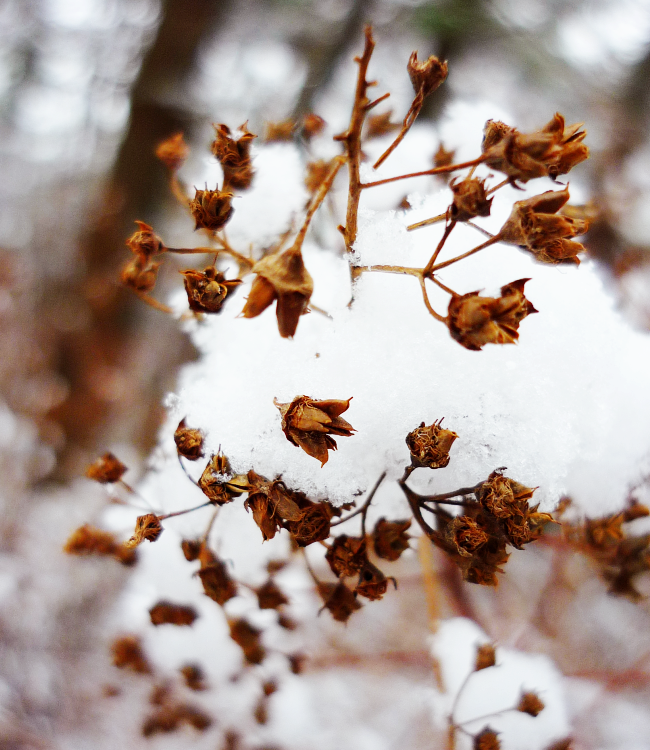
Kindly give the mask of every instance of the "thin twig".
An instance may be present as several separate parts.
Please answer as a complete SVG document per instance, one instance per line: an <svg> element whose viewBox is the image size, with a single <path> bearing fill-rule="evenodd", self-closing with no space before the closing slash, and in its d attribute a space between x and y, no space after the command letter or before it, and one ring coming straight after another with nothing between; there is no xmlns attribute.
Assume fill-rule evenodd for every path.
<svg viewBox="0 0 650 750"><path fill-rule="evenodd" d="M441 222L446 220L447 216L447 212L438 215L422 221L407 226L407 231L412 231L419 228Z"/></svg>
<svg viewBox="0 0 650 750"><path fill-rule="evenodd" d="M457 223L455 220L451 220L446 226L443 235L438 244L432 256L423 270L423 276L427 277L435 263L446 241L455 227Z"/></svg>
<svg viewBox="0 0 650 750"><path fill-rule="evenodd" d="M394 182L400 180L415 177L448 173L480 164L484 161L485 157L481 156L474 160L458 164L436 167L429 170L401 175L390 178L386 178L381 180L370 183L361 183L359 188L364 189Z"/></svg>
<svg viewBox="0 0 650 750"><path fill-rule="evenodd" d="M364 527L365 519L365 514L370 505L375 494L386 475L385 470L381 475L372 489L363 505L344 518L342 518L330 524L330 528L339 525L348 521L352 518L363 513L364 515L362 519L362 530Z"/></svg>
<svg viewBox="0 0 650 750"><path fill-rule="evenodd" d="M373 165L373 169L377 169L388 157L394 151L404 138L417 118L422 108L424 100L424 95L420 89L416 95L405 117L400 131L392 143Z"/></svg>
<svg viewBox="0 0 650 750"><path fill-rule="evenodd" d="M212 504L210 500L200 505L191 508L170 513L158 516L158 520L164 520L169 518L186 514L197 510Z"/></svg>
<svg viewBox="0 0 650 750"><path fill-rule="evenodd" d="M214 510L205 532L201 540L201 545L204 546L207 544L209 536L221 507L221 506L217 505Z"/></svg>
<svg viewBox="0 0 650 750"><path fill-rule="evenodd" d="M423 300L427 309L432 316L439 321L446 324L447 320L446 318L438 314L433 308L430 303L426 289L424 276L420 276L419 280L423 296Z"/></svg>
<svg viewBox="0 0 650 750"><path fill-rule="evenodd" d="M500 235L496 235L487 241L469 251L449 260L433 266L428 270L430 274L455 263L458 261L470 256L500 241Z"/></svg>
<svg viewBox="0 0 650 750"><path fill-rule="evenodd" d="M160 302L145 292L141 292L135 291L136 296L141 300L153 308L157 310L168 314L173 313L173 309L170 307Z"/></svg>
<svg viewBox="0 0 650 750"><path fill-rule="evenodd" d="M177 453L179 463L181 467L181 468L187 477L195 486L199 487L199 485L197 481L190 475L187 469L182 460L182 457L180 453Z"/></svg>

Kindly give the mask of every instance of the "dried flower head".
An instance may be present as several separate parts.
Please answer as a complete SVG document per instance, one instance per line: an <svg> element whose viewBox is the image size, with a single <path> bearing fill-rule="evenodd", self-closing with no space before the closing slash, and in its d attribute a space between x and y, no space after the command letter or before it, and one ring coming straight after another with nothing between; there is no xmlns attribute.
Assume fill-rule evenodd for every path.
<svg viewBox="0 0 650 750"><path fill-rule="evenodd" d="M450 541L454 546L459 554L464 557L472 557L485 545L490 541L490 534L475 520L468 516L462 515L454 518L447 528L447 534Z"/></svg>
<svg viewBox="0 0 650 750"><path fill-rule="evenodd" d="M401 125L391 121L393 111L392 109L379 114L369 116L366 121L366 129L365 138L370 139L382 137L396 131L400 130Z"/></svg>
<svg viewBox="0 0 650 750"><path fill-rule="evenodd" d="M493 198L488 198L485 186L485 180L468 177L458 182L458 178L451 180L449 186L455 196L449 210L449 216L453 221L464 222L469 221L477 216L486 217L490 215L491 206Z"/></svg>
<svg viewBox="0 0 650 750"><path fill-rule="evenodd" d="M479 671L496 665L496 658L495 647L491 644L487 643L479 646L477 649L475 664L475 671Z"/></svg>
<svg viewBox="0 0 650 750"><path fill-rule="evenodd" d="M313 503L305 498L300 505L300 517L295 520L286 520L284 525L290 533L294 542L299 547L305 547L316 542L323 541L330 536L330 524L333 514L333 510L330 504L326 502Z"/></svg>
<svg viewBox="0 0 650 750"><path fill-rule="evenodd" d="M386 592L388 587L388 582L392 581L395 588L398 588L395 579L391 577L387 578L380 569L367 560L359 573L359 577L357 585L355 589L355 594L360 595L371 600L378 600L382 599Z"/></svg>
<svg viewBox="0 0 650 750"><path fill-rule="evenodd" d="M537 311L523 293L524 287L529 279L519 279L501 288L501 298L480 297L478 292L473 292L460 296L453 296L449 303L447 323L451 336L467 349L479 351L486 344L514 344L519 337L518 330L521 321L528 315Z"/></svg>
<svg viewBox="0 0 650 750"><path fill-rule="evenodd" d="M153 671L143 651L139 637L132 635L127 635L119 638L114 641L111 648L114 666L142 674L149 674Z"/></svg>
<svg viewBox="0 0 650 750"><path fill-rule="evenodd" d="M308 191L312 194L316 192L326 178L330 174L333 165L332 160L323 160L319 160L308 162L306 166L306 174L304 184Z"/></svg>
<svg viewBox="0 0 650 750"><path fill-rule="evenodd" d="M396 561L409 546L410 535L406 533L411 525L411 519L392 521L388 521L382 517L377 522L374 528L372 536L375 554L379 557L391 561Z"/></svg>
<svg viewBox="0 0 650 750"><path fill-rule="evenodd" d="M569 200L568 186L560 191L549 191L515 203L510 216L498 234L503 242L517 245L531 252L538 261L552 264L563 263L579 264L578 254L585 251L583 245L570 239L587 231L588 221L571 218L558 212Z"/></svg>
<svg viewBox="0 0 650 750"><path fill-rule="evenodd" d="M225 602L237 595L237 587L234 581L230 577L226 564L221 560L208 548L203 545L199 557L201 564L198 574L201 580L205 594L219 605L223 606Z"/></svg>
<svg viewBox="0 0 650 750"><path fill-rule="evenodd" d="M221 505L231 502L249 489L249 483L246 475L234 475L231 469L229 460L222 452L212 455L199 480L198 485L210 502L216 505Z"/></svg>
<svg viewBox="0 0 650 750"><path fill-rule="evenodd" d="M305 139L309 140L313 137L322 133L326 125L325 119L314 113L308 113L303 117L302 126L302 134Z"/></svg>
<svg viewBox="0 0 650 750"><path fill-rule="evenodd" d="M198 614L194 608L189 606L174 604L168 601L160 601L149 610L150 620L155 627L164 624L171 624L179 626L190 626L197 619Z"/></svg>
<svg viewBox="0 0 650 750"><path fill-rule="evenodd" d="M277 610L284 605L289 603L289 600L277 585L272 579L268 579L263 585L255 590L258 600L258 607L261 609L272 609Z"/></svg>
<svg viewBox="0 0 650 750"><path fill-rule="evenodd" d="M411 464L415 467L426 467L434 469L447 467L450 459L449 452L458 435L454 432L441 427L442 418L427 427L424 422L406 436L406 443L411 455Z"/></svg>
<svg viewBox="0 0 650 750"><path fill-rule="evenodd" d="M264 136L264 141L268 143L271 142L283 142L292 141L296 127L296 122L291 119L287 119L287 120L275 122L267 122L265 127Z"/></svg>
<svg viewBox="0 0 650 750"><path fill-rule="evenodd" d="M355 430L349 423L339 416L349 408L350 400L315 400L305 396L297 396L289 403L284 404L274 401L282 416L282 429L286 437L292 444L301 448L309 455L320 461L322 466L328 461L328 450L337 450L336 441L330 435L345 436L351 436Z"/></svg>
<svg viewBox="0 0 650 750"><path fill-rule="evenodd" d="M190 690L197 691L203 691L209 688L208 687L203 670L198 664L187 664L180 668L180 672L184 679L186 685Z"/></svg>
<svg viewBox="0 0 650 750"><path fill-rule="evenodd" d="M498 734L493 730L487 727L474 737L473 750L501 750L501 744L498 738Z"/></svg>
<svg viewBox="0 0 650 750"><path fill-rule="evenodd" d="M183 133L179 132L161 142L157 147L155 153L156 157L166 165L171 171L177 171L185 162L189 154L189 149L184 140Z"/></svg>
<svg viewBox="0 0 650 750"><path fill-rule="evenodd" d="M476 492L477 499L490 514L500 519L508 519L518 515L522 516L528 513L528 501L532 498L535 488L530 488L497 472L493 472L488 479L480 486Z"/></svg>
<svg viewBox="0 0 650 750"><path fill-rule="evenodd" d="M242 317L251 318L259 315L277 299L276 313L281 337L290 338L295 335L300 316L306 312L313 290L313 279L305 267L301 251L299 246L293 246L285 251L266 256L256 263L252 269L256 276L242 312Z"/></svg>
<svg viewBox="0 0 650 750"><path fill-rule="evenodd" d="M204 456L203 449L204 436L200 429L187 428L185 418L183 418L177 427L174 434L174 439L179 456L180 455L191 461L195 461Z"/></svg>
<svg viewBox="0 0 650 750"><path fill-rule="evenodd" d="M323 606L320 611L327 609L331 614L333 619L339 622L346 622L353 613L363 607L357 600L355 593L341 582L336 584L327 582L320 582L317 586L317 591L323 602Z"/></svg>
<svg viewBox="0 0 650 750"><path fill-rule="evenodd" d="M153 255L165 252L166 248L159 236L155 234L152 227L144 222L135 220L139 228L125 243L134 254L144 256L144 258L149 258Z"/></svg>
<svg viewBox="0 0 650 750"><path fill-rule="evenodd" d="M344 534L334 538L325 556L328 563L333 573L339 578L356 575L363 567L367 561L366 539L359 537L350 537Z"/></svg>
<svg viewBox="0 0 650 750"><path fill-rule="evenodd" d="M224 124L213 124L216 137L212 144L212 153L220 162L224 175L224 182L223 189L227 191L231 188L243 190L250 187L254 174L250 153L250 149L252 142L257 136L248 131L246 122L239 129L242 134L238 139L232 138L230 129Z"/></svg>
<svg viewBox="0 0 650 750"><path fill-rule="evenodd" d="M86 477L102 484L118 483L128 468L111 453L107 452L90 465L86 470Z"/></svg>
<svg viewBox="0 0 650 750"><path fill-rule="evenodd" d="M160 263L153 262L143 255L138 255L126 263L121 270L120 277L121 283L127 287L137 292L146 293L150 292L155 286Z"/></svg>
<svg viewBox="0 0 650 750"><path fill-rule="evenodd" d="M230 621L230 636L242 649L247 662L251 664L260 664L264 659L266 652L260 641L261 631L242 618Z"/></svg>
<svg viewBox="0 0 650 750"><path fill-rule="evenodd" d="M147 540L150 542L156 541L162 532L163 528L158 517L153 514L148 514L137 517L136 521L135 530L133 536L124 544L128 547L135 547Z"/></svg>
<svg viewBox="0 0 650 750"><path fill-rule="evenodd" d="M586 135L581 123L565 127L565 119L557 112L552 120L542 128L530 134L525 134L500 122L491 120L486 123L482 149L486 165L505 174L513 181L517 180L523 182L540 177L548 176L554 179L560 175L568 173L574 166L588 158L589 150L582 142Z"/></svg>
<svg viewBox="0 0 650 750"><path fill-rule="evenodd" d="M206 186L205 190L195 189L195 197L189 203L190 210L195 220L195 230L201 228L216 231L222 229L231 217L234 210L231 204L233 193L225 189L208 190Z"/></svg>
<svg viewBox="0 0 650 750"><path fill-rule="evenodd" d="M441 142L433 158L433 164L436 168L449 166L454 163L455 154L455 150L447 150L442 142ZM441 177L445 177L445 175L440 175Z"/></svg>
<svg viewBox="0 0 650 750"><path fill-rule="evenodd" d="M524 692L517 707L518 711L529 714L530 716L535 717L545 708L545 704L541 700L535 692Z"/></svg>
<svg viewBox="0 0 650 750"><path fill-rule="evenodd" d="M186 560L190 562L194 561L198 559L203 545L202 541L198 539L183 539L181 543L181 548Z"/></svg>
<svg viewBox="0 0 650 750"><path fill-rule="evenodd" d="M137 559L137 554L136 550L128 548L124 544L117 542L113 534L86 524L74 531L68 539L62 550L67 554L82 556L109 556L113 557L126 566L133 565Z"/></svg>
<svg viewBox="0 0 650 750"><path fill-rule="evenodd" d="M418 54L415 50L411 55L408 62L407 69L414 90L416 94L420 94L423 98L427 96L437 89L445 80L448 74L448 65L446 61L440 61L436 56L430 56L426 61L418 61Z"/></svg>
<svg viewBox="0 0 650 750"><path fill-rule="evenodd" d="M226 280L225 276L213 266L209 266L202 272L192 269L181 271L184 277L184 285L188 297L188 301L191 311L203 313L219 313L229 293L242 283L241 279Z"/></svg>

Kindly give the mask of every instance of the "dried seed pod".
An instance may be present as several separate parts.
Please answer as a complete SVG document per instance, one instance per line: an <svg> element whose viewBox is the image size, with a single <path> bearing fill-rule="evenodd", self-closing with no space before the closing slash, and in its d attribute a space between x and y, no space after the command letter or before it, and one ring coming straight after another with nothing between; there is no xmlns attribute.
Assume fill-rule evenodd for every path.
<svg viewBox="0 0 650 750"><path fill-rule="evenodd" d="M396 580L392 577L388 578L378 568L367 560L359 574L359 579L355 589L355 593L371 600L378 600L382 599L387 590L389 580L393 582L394 587L397 588Z"/></svg>
<svg viewBox="0 0 650 750"><path fill-rule="evenodd" d="M284 605L289 603L288 599L273 580L271 579L254 591L258 598L258 605L260 609L272 609L277 610Z"/></svg>
<svg viewBox="0 0 650 750"><path fill-rule="evenodd" d="M437 168L451 166L454 162L455 154L455 150L447 150L441 141L433 159L433 165ZM441 177L446 176L442 174Z"/></svg>
<svg viewBox="0 0 650 750"><path fill-rule="evenodd" d="M401 126L399 123L392 122L391 118L393 114L393 109L383 113L369 116L366 121L366 131L365 136L368 140L385 136L393 132L400 130Z"/></svg>
<svg viewBox="0 0 650 750"><path fill-rule="evenodd" d="M185 417L179 423L174 434L174 439L178 453L182 456L191 461L195 461L204 456L203 449L204 436L200 429L187 428Z"/></svg>
<svg viewBox="0 0 650 750"><path fill-rule="evenodd" d="M251 664L260 664L265 657L266 652L260 641L261 631L253 626L244 618L229 621L230 631L230 636L242 649L247 662Z"/></svg>
<svg viewBox="0 0 650 750"><path fill-rule="evenodd" d="M491 644L487 643L479 646L477 649L475 664L475 671L479 671L496 665L496 656L495 647Z"/></svg>
<svg viewBox="0 0 650 750"><path fill-rule="evenodd" d="M448 65L446 61L440 61L436 56L430 56L426 61L418 61L418 54L415 50L410 57L407 66L407 70L414 90L416 94L420 94L423 98L427 96L437 89L445 80L448 74Z"/></svg>
<svg viewBox="0 0 650 750"><path fill-rule="evenodd" d="M152 607L149 611L151 621L154 626L158 626L162 624L171 624L179 626L190 626L197 619L198 614L194 608L189 606L174 604L168 601L162 600Z"/></svg>
<svg viewBox="0 0 650 750"><path fill-rule="evenodd" d="M493 730L487 727L474 737L473 750L501 750L501 744L498 738L498 734Z"/></svg>
<svg viewBox="0 0 650 750"><path fill-rule="evenodd" d="M192 269L181 271L184 277L184 285L188 297L188 301L191 311L202 313L219 313L227 297L236 287L243 283L240 279L226 280L224 275L213 266L209 266L202 272Z"/></svg>
<svg viewBox="0 0 650 750"><path fill-rule="evenodd" d="M191 562L198 559L203 545L202 541L198 539L194 540L184 539L181 543L181 547L186 560Z"/></svg>
<svg viewBox="0 0 650 750"><path fill-rule="evenodd" d="M473 519L467 516L463 515L455 517L447 527L447 536L449 540L454 546L459 555L465 557L472 557L485 545L490 541L490 534Z"/></svg>
<svg viewBox="0 0 650 750"><path fill-rule="evenodd" d="M518 711L529 714L530 716L535 717L545 708L545 704L541 700L535 692L524 692L517 707Z"/></svg>
<svg viewBox="0 0 650 750"><path fill-rule="evenodd" d="M185 162L189 154L189 148L185 142L183 133L179 132L158 144L155 153L156 157L166 165L171 171L177 171Z"/></svg>
<svg viewBox="0 0 650 750"><path fill-rule="evenodd" d="M460 296L453 296L450 301L448 310L447 323L451 336L467 349L478 351L486 344L514 344L519 336L518 329L522 320L529 315L538 312L523 293L524 286L530 279L519 279L501 288L501 298L480 297L478 292L473 292Z"/></svg>
<svg viewBox="0 0 650 750"><path fill-rule="evenodd" d="M205 190L195 189L195 196L189 204L190 211L195 219L195 230L201 228L216 231L223 228L232 216L234 210L231 204L233 193L225 189L208 190L206 186Z"/></svg>
<svg viewBox="0 0 650 750"><path fill-rule="evenodd" d="M153 262L143 255L138 255L123 266L120 275L120 280L123 285L137 292L144 293L150 292L155 286L160 263Z"/></svg>
<svg viewBox="0 0 650 750"><path fill-rule="evenodd" d="M511 180L524 182L543 176L548 176L555 180L559 175L568 173L572 168L589 157L589 150L582 142L587 134L580 123L565 127L565 119L557 112L552 120L540 129L530 134L525 134L500 122L491 120L486 123L482 151L485 158L484 163L491 168L506 174Z"/></svg>
<svg viewBox="0 0 650 750"><path fill-rule="evenodd" d="M90 465L86 470L86 477L102 484L118 482L127 470L126 466L110 452L107 452Z"/></svg>
<svg viewBox="0 0 650 750"><path fill-rule="evenodd" d="M379 557L391 561L396 561L409 546L410 536L405 532L411 527L411 520L388 521L382 517L377 522L373 531L372 537L375 554Z"/></svg>
<svg viewBox="0 0 650 750"><path fill-rule="evenodd" d="M160 237L153 232L153 228L144 222L135 220L139 228L125 243L133 253L147 259L153 255L165 252L166 248Z"/></svg>
<svg viewBox="0 0 650 750"><path fill-rule="evenodd" d="M133 635L127 635L119 638L114 641L111 647L113 665L121 669L125 669L142 674L150 674L152 669L146 657L142 648L140 638Z"/></svg>
<svg viewBox="0 0 650 750"><path fill-rule="evenodd" d="M499 471L492 473L489 477L476 491L476 498L486 510L495 517L502 519L507 519L517 515L521 516L527 514L529 509L528 503L536 488L531 488L502 475Z"/></svg>
<svg viewBox="0 0 650 750"><path fill-rule="evenodd" d="M337 450L337 445L335 441L330 435L349 436L355 431L349 423L339 416L349 408L350 400L315 400L305 396L297 396L289 403L284 404L274 401L282 416L282 429L289 442L301 448L309 455L321 461L322 467L328 460L328 450Z"/></svg>
<svg viewBox="0 0 650 750"><path fill-rule="evenodd" d="M237 588L236 584L230 577L226 564L221 560L210 550L207 547L203 546L199 557L201 564L198 574L202 583L205 595L212 599L222 607L227 601L237 595Z"/></svg>
<svg viewBox="0 0 650 750"><path fill-rule="evenodd" d="M207 690L208 688L203 670L198 664L189 664L180 668L180 672L184 679L186 686L190 689L197 692Z"/></svg>
<svg viewBox="0 0 650 750"><path fill-rule="evenodd" d="M73 532L64 546L63 551L67 554L82 556L88 556L92 555L113 557L126 566L133 565L137 559L137 554L136 550L128 548L124 544L117 542L113 534L86 524Z"/></svg>
<svg viewBox="0 0 650 750"><path fill-rule="evenodd" d="M442 418L426 427L424 422L406 436L406 443L411 455L411 465L415 467L425 467L434 469L447 467L450 459L449 452L458 435L454 432L441 427Z"/></svg>
<svg viewBox="0 0 650 750"><path fill-rule="evenodd" d="M334 538L325 556L328 563L333 573L339 578L357 575L367 562L367 547L365 538L359 537L350 537L344 534Z"/></svg>
<svg viewBox="0 0 650 750"><path fill-rule="evenodd" d="M355 593L341 582L337 584L326 582L322 582L317 584L317 591L323 602L323 606L320 611L327 609L335 620L339 622L346 622L353 613L363 607L357 600Z"/></svg>
<svg viewBox="0 0 650 750"><path fill-rule="evenodd" d="M515 203L510 216L499 232L501 241L518 246L532 253L538 261L551 264L564 263L579 264L578 254L586 250L581 244L570 239L587 231L589 223L585 220L577 219L558 213L570 198L568 188L558 191L549 191Z"/></svg>
<svg viewBox="0 0 650 750"><path fill-rule="evenodd" d="M277 299L276 313L280 335L285 338L292 338L295 334L300 316L306 312L313 290L313 279L305 267L301 251L299 246L293 246L284 252L267 255L255 264L252 269L256 276L241 314L246 318L257 317Z"/></svg>
<svg viewBox="0 0 650 750"><path fill-rule="evenodd" d="M212 144L212 153L219 161L224 173L224 191L231 188L243 190L250 187L254 174L250 153L250 149L252 142L257 136L248 131L246 122L239 129L243 134L237 139L232 138L230 129L224 124L213 124L216 137Z"/></svg>
<svg viewBox="0 0 650 750"><path fill-rule="evenodd" d="M485 180L467 177L459 182L457 177L450 181L449 186L455 196L449 210L449 217L453 220L459 222L466 222L478 216L485 217L490 215L493 198L487 198L487 192L485 188Z"/></svg>
<svg viewBox="0 0 650 750"><path fill-rule="evenodd" d="M128 547L136 547L144 541L154 542L158 539L163 530L163 528L158 517L152 513L137 517L134 534L131 537L125 544Z"/></svg>
<svg viewBox="0 0 650 750"><path fill-rule="evenodd" d="M268 143L273 142L288 142L293 140L294 132L296 128L296 122L291 119L287 119L287 120L275 122L267 122L265 128L264 141Z"/></svg>
<svg viewBox="0 0 650 750"><path fill-rule="evenodd" d="M330 536L330 523L334 513L328 502L312 503L308 501L300 510L300 517L294 521L286 521L284 525L291 533L293 541L300 547L305 547L316 542L323 541Z"/></svg>
<svg viewBox="0 0 650 750"><path fill-rule="evenodd" d="M212 455L199 480L198 485L210 502L216 505L221 505L231 502L249 489L249 484L245 475L233 475L229 461L222 452Z"/></svg>
<svg viewBox="0 0 650 750"><path fill-rule="evenodd" d="M306 174L304 184L310 194L315 193L332 170L332 160L323 160L319 160L308 162L306 166Z"/></svg>
<svg viewBox="0 0 650 750"><path fill-rule="evenodd" d="M325 119L314 113L308 113L303 117L302 126L302 134L305 139L309 140L313 137L322 133L326 125Z"/></svg>

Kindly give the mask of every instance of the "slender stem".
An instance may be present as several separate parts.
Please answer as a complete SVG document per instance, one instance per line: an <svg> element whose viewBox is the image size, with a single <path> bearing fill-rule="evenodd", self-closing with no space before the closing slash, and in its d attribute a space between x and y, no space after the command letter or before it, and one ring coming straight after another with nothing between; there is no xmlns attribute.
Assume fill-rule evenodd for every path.
<svg viewBox="0 0 650 750"><path fill-rule="evenodd" d="M346 249L347 253L352 253L358 230L358 210L361 192L360 168L361 154L361 133L368 107L370 103L367 97L367 89L371 84L366 79L367 70L375 45L370 25L365 27L365 45L363 55L355 60L359 66L354 102L349 126L346 132L334 138L345 143L349 177L349 187L345 226L343 231Z"/></svg>
<svg viewBox="0 0 650 750"><path fill-rule="evenodd" d="M178 453L178 460L181 467L181 468L187 477L195 486L199 487L198 483L189 473L186 466L185 465L182 460L182 457L180 453Z"/></svg>
<svg viewBox="0 0 650 750"><path fill-rule="evenodd" d="M201 541L202 546L207 545L208 539L220 510L220 506L217 505L215 508Z"/></svg>
<svg viewBox="0 0 650 750"><path fill-rule="evenodd" d="M145 497L138 492L130 485L122 479L118 480L118 484L124 488L128 493L141 500L145 504L146 508L155 513L156 513L153 507Z"/></svg>
<svg viewBox="0 0 650 750"><path fill-rule="evenodd" d="M391 96L389 92L367 104L364 108L366 113L373 109L379 104Z"/></svg>
<svg viewBox="0 0 650 750"><path fill-rule="evenodd" d="M377 169L399 145L410 129L420 112L424 101L424 97L421 90L416 95L406 116L405 117L400 131L393 142L374 164L372 169Z"/></svg>
<svg viewBox="0 0 650 750"><path fill-rule="evenodd" d="M465 676L465 677L454 699L450 713L450 719L454 726L457 726L454 718L461 696L473 674L475 674L474 669Z"/></svg>
<svg viewBox="0 0 650 750"><path fill-rule="evenodd" d="M418 496L407 486L404 479L401 479L398 483L405 495L415 519L427 536L431 538L435 536L435 530L427 524L422 515L418 500Z"/></svg>
<svg viewBox="0 0 650 750"><path fill-rule="evenodd" d="M422 269L410 267L387 265L376 265L358 269L361 271L372 271L412 275L418 277L422 277Z"/></svg>
<svg viewBox="0 0 650 750"><path fill-rule="evenodd" d="M310 302L309 307L313 312L316 312L328 318L328 319L333 320L333 316L330 314L325 310L317 306Z"/></svg>
<svg viewBox="0 0 650 750"><path fill-rule="evenodd" d="M364 189L390 183L396 181L413 177L432 175L447 173L474 166L482 163L486 157L481 156L474 160L458 164L442 166L423 171L384 179L374 182L360 184L360 188Z"/></svg>
<svg viewBox="0 0 650 750"><path fill-rule="evenodd" d="M346 160L344 156L338 156L333 161L332 167L326 177L322 182L309 207L303 224L294 242L294 247L301 247L312 219L330 189L339 170Z"/></svg>
<svg viewBox="0 0 650 750"><path fill-rule="evenodd" d="M446 241L456 225L457 221L453 220L446 225L444 233L433 254L423 271L423 276L426 277L430 272Z"/></svg>
<svg viewBox="0 0 650 750"><path fill-rule="evenodd" d="M250 268L254 265L254 261L251 259L236 251L227 245L216 249L212 247L182 248L165 248L165 251L171 253L184 255L195 254L215 254L215 258L224 253L231 256L241 264L243 264Z"/></svg>
<svg viewBox="0 0 650 750"><path fill-rule="evenodd" d="M363 514L362 521L362 535L365 535L365 516L376 492L386 475L385 470L380 476L376 483L370 492L364 504L347 516L336 521L330 524L330 527L336 526L346 522L352 518L360 514Z"/></svg>
<svg viewBox="0 0 650 750"><path fill-rule="evenodd" d="M212 504L209 500L206 502L199 505L191 508L170 513L158 516L158 520L164 520L169 518L186 514L197 510L201 508L206 507Z"/></svg>
<svg viewBox="0 0 650 750"><path fill-rule="evenodd" d="M419 279L425 305L430 314L437 320L446 324L447 319L435 312L430 303L426 289L424 276L420 276Z"/></svg>
<svg viewBox="0 0 650 750"><path fill-rule="evenodd" d="M411 225L407 226L407 231L412 231L415 229L430 225L441 222L446 220L447 216L447 211L431 218L415 223Z"/></svg>
<svg viewBox="0 0 650 750"><path fill-rule="evenodd" d="M165 313L173 313L173 309L170 307L160 302L145 292L138 292L134 292L139 299L155 309Z"/></svg>
<svg viewBox="0 0 650 750"><path fill-rule="evenodd" d="M490 195L498 190L502 187L510 183L511 178L508 177L500 183L499 182L496 186L492 187L486 191L486 195Z"/></svg>
<svg viewBox="0 0 650 750"><path fill-rule="evenodd" d="M435 275L429 275L430 280L432 281L442 289L453 296L459 296L459 295L440 281Z"/></svg>
<svg viewBox="0 0 650 750"><path fill-rule="evenodd" d="M184 208L188 207L190 200L187 196L180 181L177 176L176 172L172 171L170 175L170 188L171 192L176 199Z"/></svg>
<svg viewBox="0 0 650 750"><path fill-rule="evenodd" d="M430 502L440 502L449 498L471 495L485 483L480 482L472 487L461 488L450 492L433 495L418 495L419 501Z"/></svg>
<svg viewBox="0 0 650 750"><path fill-rule="evenodd" d="M451 265L456 262L472 255L487 247L495 244L500 241L500 235L496 235L479 246L478 246L469 251L449 260L433 266L428 270L430 274L436 271Z"/></svg>
<svg viewBox="0 0 650 750"><path fill-rule="evenodd" d="M517 707L510 707L503 709L499 710L466 720L462 722L459 722L455 725L459 728L461 728L465 725L478 721L483 721L487 719L493 718L507 712L514 711L518 711Z"/></svg>
<svg viewBox="0 0 650 750"><path fill-rule="evenodd" d="M467 221L466 224L477 230L486 236L490 238L494 237L495 235L471 221Z"/></svg>
<svg viewBox="0 0 650 750"><path fill-rule="evenodd" d="M433 501L421 500L420 502L424 505L428 502L434 502L438 504L452 505L453 506L469 507L473 505L476 505L475 501L437 500ZM432 513L436 511L427 507L429 506L425 506L427 510L431 510Z"/></svg>

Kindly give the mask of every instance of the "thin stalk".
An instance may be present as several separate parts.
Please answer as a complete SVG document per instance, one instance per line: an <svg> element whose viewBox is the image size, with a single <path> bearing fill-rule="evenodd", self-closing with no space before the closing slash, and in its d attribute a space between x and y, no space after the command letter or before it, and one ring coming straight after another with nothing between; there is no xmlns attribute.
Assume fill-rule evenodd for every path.
<svg viewBox="0 0 650 750"><path fill-rule="evenodd" d="M441 214L419 222L407 226L407 231L412 231L419 228L441 222L446 220L447 216L447 212Z"/></svg>
<svg viewBox="0 0 650 750"><path fill-rule="evenodd" d="M429 274L451 265L456 262L472 255L500 241L500 235L495 235L494 237L469 251L449 260L433 266L429 269Z"/></svg>
<svg viewBox="0 0 650 750"><path fill-rule="evenodd" d="M332 167L326 178L322 182L310 205L301 228L294 242L294 247L301 247L309 227L311 221L315 213L328 193L339 170L346 160L344 156L338 156L333 161Z"/></svg>
<svg viewBox="0 0 650 750"><path fill-rule="evenodd" d="M364 189L394 182L400 180L415 177L448 173L480 164L484 161L484 155L474 160L458 164L442 166L423 171L384 179L370 183L361 183L359 188Z"/></svg>
<svg viewBox="0 0 650 750"><path fill-rule="evenodd" d="M430 303L426 289L424 276L420 276L419 279L425 305L430 314L437 320L446 324L447 320L446 318L438 314L433 308Z"/></svg>
<svg viewBox="0 0 650 750"><path fill-rule="evenodd" d="M427 277L430 272L446 241L455 227L457 223L454 219L446 225L444 233L428 263L423 270L423 277Z"/></svg>
<svg viewBox="0 0 650 750"><path fill-rule="evenodd" d="M423 106L424 96L420 90L416 95L405 117L400 131L394 140L388 148L373 165L373 169L377 169L388 157L394 151L404 138L417 118Z"/></svg>
<svg viewBox="0 0 650 750"><path fill-rule="evenodd" d="M204 546L207 544L209 536L213 527L221 507L217 505L214 510L205 532L201 540L201 545Z"/></svg>
<svg viewBox="0 0 650 750"><path fill-rule="evenodd" d="M338 520L335 522L330 524L330 527L336 526L346 522L352 518L360 514L364 514L362 520L362 535L365 535L364 527L365 525L365 516L376 492L386 475L385 470L380 476L376 483L370 492L364 504L347 516Z"/></svg>
<svg viewBox="0 0 650 750"><path fill-rule="evenodd" d="M169 306L165 305L149 295L145 292L136 292L135 293L138 298L153 308L160 311L168 314L173 313L173 309Z"/></svg>
<svg viewBox="0 0 650 750"><path fill-rule="evenodd" d="M199 505L191 508L170 513L158 516L158 520L165 520L169 518L186 514L207 506L213 504L209 501L206 502Z"/></svg>

